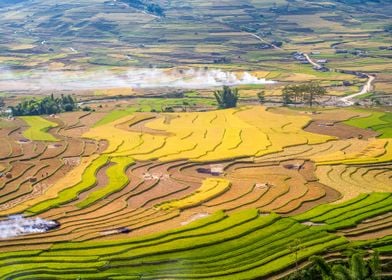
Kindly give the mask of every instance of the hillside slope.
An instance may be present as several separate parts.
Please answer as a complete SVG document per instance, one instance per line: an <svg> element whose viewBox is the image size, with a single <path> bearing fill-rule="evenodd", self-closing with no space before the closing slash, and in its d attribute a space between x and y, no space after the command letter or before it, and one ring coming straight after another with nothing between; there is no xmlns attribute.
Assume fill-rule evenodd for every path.
<svg viewBox="0 0 392 280"><path fill-rule="evenodd" d="M17 67L46 66L50 61L73 65L83 64L125 66L131 65L207 63L239 63L253 60L247 54L270 47L244 32L258 33L270 41L284 42L286 45L300 36L310 37L315 35L324 36L340 33L343 38L346 33L364 34L368 32L381 32L390 19L392 9L390 1L369 1L359 4L355 1L259 1L250 0L200 1L157 0L153 1L116 1L95 0L51 2L40 0L8 0L0 4L0 34L3 39L0 46L2 64Z"/></svg>

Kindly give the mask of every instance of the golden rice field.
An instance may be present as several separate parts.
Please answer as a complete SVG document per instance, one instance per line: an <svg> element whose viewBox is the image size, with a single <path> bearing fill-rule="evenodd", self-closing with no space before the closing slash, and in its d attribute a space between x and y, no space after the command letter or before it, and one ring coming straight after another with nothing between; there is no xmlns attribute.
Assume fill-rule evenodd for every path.
<svg viewBox="0 0 392 280"><path fill-rule="evenodd" d="M234 109L199 112L169 113L130 113L108 122L98 122L104 116L100 113L65 112L54 118L14 119L0 129L0 225L9 221L9 215L22 214L31 221L38 217L50 221L56 221L57 225L48 231L0 235L0 279L256 279L278 279L290 272L297 261L305 265L309 256L333 254L338 259L345 248L373 243L388 260L392 232L391 205L392 177L392 140L385 132L385 124L372 124L374 112L345 109L318 109L315 114L305 110L245 106ZM289 247L294 242L300 243L300 250L295 255ZM362 128L365 119L378 130ZM377 113L377 118L385 119L382 111Z"/></svg>

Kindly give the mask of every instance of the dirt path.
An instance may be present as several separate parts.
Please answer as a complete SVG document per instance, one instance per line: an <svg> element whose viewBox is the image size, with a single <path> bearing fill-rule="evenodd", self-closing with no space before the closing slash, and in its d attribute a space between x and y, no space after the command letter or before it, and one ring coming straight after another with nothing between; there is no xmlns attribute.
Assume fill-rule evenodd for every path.
<svg viewBox="0 0 392 280"><path fill-rule="evenodd" d="M372 88L372 85L375 79L375 76L369 75L364 73L362 73L368 77L368 79L366 83L362 88L360 92L356 93L340 98L339 102L340 101L344 106L349 106L354 105L354 101L352 99L358 96L360 96L366 94L370 92Z"/></svg>
<svg viewBox="0 0 392 280"><path fill-rule="evenodd" d="M375 76L364 73L357 72L360 74L364 75L368 77L368 79L366 83L362 88L360 92L356 93L340 98L339 98L335 101L333 103L338 106L350 106L354 105L354 101L352 99L359 96L369 93L371 91L373 83L375 79ZM269 42L258 35L257 34L246 32L250 35L254 37L263 43L271 46L275 49L279 50L283 50L283 48L281 48ZM310 64L319 69L323 68L323 66L314 61L308 54L304 53L303 54L304 56Z"/></svg>
<svg viewBox="0 0 392 280"><path fill-rule="evenodd" d="M318 68L322 68L323 66L313 61L308 54L304 53L304 55L308 62L314 66Z"/></svg>
<svg viewBox="0 0 392 280"><path fill-rule="evenodd" d="M258 35L253 33L247 33L250 35L261 41L261 42L271 46L275 49L279 50L283 50L283 49L267 41Z"/></svg>
<svg viewBox="0 0 392 280"><path fill-rule="evenodd" d="M372 88L372 85L376 77L365 73L359 73L368 77L368 79L366 83L362 88L360 92L349 95L338 99L336 105L346 106L350 106L354 105L354 101L352 101L353 98L366 94L370 92ZM304 55L308 62L317 68L322 68L323 66L313 61L311 57L308 54L304 53Z"/></svg>

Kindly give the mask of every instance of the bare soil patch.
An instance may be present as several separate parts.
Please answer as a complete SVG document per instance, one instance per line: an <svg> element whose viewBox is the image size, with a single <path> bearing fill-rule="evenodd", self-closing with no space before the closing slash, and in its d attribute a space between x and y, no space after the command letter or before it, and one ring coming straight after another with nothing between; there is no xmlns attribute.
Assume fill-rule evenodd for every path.
<svg viewBox="0 0 392 280"><path fill-rule="evenodd" d="M373 131L359 128L351 126L341 123L335 123L327 121L321 120L317 120L310 123L304 130L310 132L314 133L327 135L336 137L340 139L349 139L351 138L366 139L364 140L375 137L379 134Z"/></svg>

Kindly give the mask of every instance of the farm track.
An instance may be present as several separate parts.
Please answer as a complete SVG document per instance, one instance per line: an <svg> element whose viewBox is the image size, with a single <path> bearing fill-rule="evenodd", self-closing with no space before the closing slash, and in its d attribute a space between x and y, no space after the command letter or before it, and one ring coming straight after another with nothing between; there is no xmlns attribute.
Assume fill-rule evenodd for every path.
<svg viewBox="0 0 392 280"><path fill-rule="evenodd" d="M367 94L372 90L376 77L377 76L366 73L358 72L354 72L356 76L366 77L367 79L365 83L359 92L355 93L339 98L335 101L333 105L346 107L354 105L355 102L352 100L358 97ZM273 44L269 42L265 39L256 34L252 33L246 33L255 38L264 44L268 45L274 49L277 50L283 51L284 49ZM310 64L316 69L322 69L326 67L314 61L307 53L303 53L303 55ZM331 70L327 68L328 71L332 71ZM314 70L317 71L319 70Z"/></svg>
<svg viewBox="0 0 392 280"><path fill-rule="evenodd" d="M354 104L353 99L362 95L364 95L368 93L372 90L372 86L376 78L375 76L370 75L363 73L360 73L366 76L367 76L367 80L365 84L362 88L360 92L349 95L342 98L339 100L346 106L350 106Z"/></svg>
<svg viewBox="0 0 392 280"><path fill-rule="evenodd" d="M345 106L350 106L354 105L354 103L353 99L362 95L369 93L372 89L373 84L376 78L374 75L372 75L365 73L360 72L356 72L357 77L358 76L362 76L367 77L366 83L364 84L359 92L352 94L339 98L336 105ZM319 69L323 68L324 66L313 61L313 60L308 54L304 53L304 55L308 62L316 68Z"/></svg>

